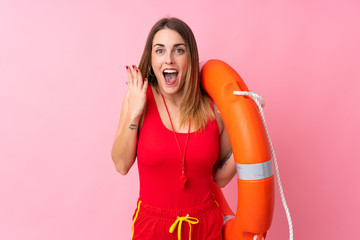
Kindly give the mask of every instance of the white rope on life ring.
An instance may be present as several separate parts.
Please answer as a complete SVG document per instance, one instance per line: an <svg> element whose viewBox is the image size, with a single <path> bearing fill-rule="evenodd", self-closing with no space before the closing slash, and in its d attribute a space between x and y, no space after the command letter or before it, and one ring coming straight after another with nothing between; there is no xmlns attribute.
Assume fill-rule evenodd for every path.
<svg viewBox="0 0 360 240"><path fill-rule="evenodd" d="M280 175L276 158L275 153L270 137L266 124L264 114L262 109L265 105L265 100L259 95L250 91L251 92L245 91L233 91L234 96L235 95L242 96L247 96L254 100L259 110L263 123L269 143L270 145L272 158L274 162L274 165L278 184L282 202L287 218L288 223L289 227L289 240L293 240L293 227L289 209L288 208L283 190L282 183L281 185ZM255 235L253 239L257 240L257 235Z"/></svg>

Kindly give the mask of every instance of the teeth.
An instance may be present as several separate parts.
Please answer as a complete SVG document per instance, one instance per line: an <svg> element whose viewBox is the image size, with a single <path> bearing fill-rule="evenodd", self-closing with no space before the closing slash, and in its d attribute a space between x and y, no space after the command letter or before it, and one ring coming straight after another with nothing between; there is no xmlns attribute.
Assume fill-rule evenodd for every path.
<svg viewBox="0 0 360 240"><path fill-rule="evenodd" d="M177 73L177 71L175 70L165 70L162 72L167 73Z"/></svg>

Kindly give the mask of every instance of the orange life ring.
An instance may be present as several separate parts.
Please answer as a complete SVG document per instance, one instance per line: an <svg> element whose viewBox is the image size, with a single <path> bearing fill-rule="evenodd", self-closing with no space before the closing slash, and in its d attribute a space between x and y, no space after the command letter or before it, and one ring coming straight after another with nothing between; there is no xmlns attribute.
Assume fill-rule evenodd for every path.
<svg viewBox="0 0 360 240"><path fill-rule="evenodd" d="M224 217L223 235L225 240L249 240L265 238L267 232L271 225L274 207L274 177L272 171L270 146L260 114L257 105L250 97L244 96L237 96L232 93L235 91L249 91L239 74L231 67L227 64L219 60L209 60L201 66L201 82L204 89L215 102L218 107L221 114L230 139L234 157L237 167L237 173L238 199L236 216L227 203L220 188L213 184L213 193L222 210Z"/></svg>

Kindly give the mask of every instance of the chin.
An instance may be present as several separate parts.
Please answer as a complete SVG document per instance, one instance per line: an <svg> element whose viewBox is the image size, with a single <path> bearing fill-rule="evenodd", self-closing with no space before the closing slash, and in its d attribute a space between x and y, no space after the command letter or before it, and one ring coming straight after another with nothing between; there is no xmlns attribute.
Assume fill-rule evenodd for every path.
<svg viewBox="0 0 360 240"><path fill-rule="evenodd" d="M161 89L168 94L172 94L177 93L180 89L180 84L181 83L177 82L171 85L166 84L164 80L163 80L161 84Z"/></svg>
<svg viewBox="0 0 360 240"><path fill-rule="evenodd" d="M179 92L179 88L177 87L170 87L166 86L162 88L163 91L168 94L175 94Z"/></svg>

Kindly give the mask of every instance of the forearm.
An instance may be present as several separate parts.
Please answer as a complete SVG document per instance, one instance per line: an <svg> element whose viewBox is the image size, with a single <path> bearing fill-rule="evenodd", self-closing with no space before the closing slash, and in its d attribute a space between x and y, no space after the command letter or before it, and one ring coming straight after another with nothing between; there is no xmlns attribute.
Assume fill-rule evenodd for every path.
<svg viewBox="0 0 360 240"><path fill-rule="evenodd" d="M219 134L219 154L217 162L215 166L214 165L213 178L214 182L220 187L226 186L232 179L236 173L236 166L232 152L230 141L225 127L221 116L216 105L214 105L215 115L218 122L220 136Z"/></svg>
<svg viewBox="0 0 360 240"><path fill-rule="evenodd" d="M125 100L122 109L118 127L112 149L112 158L115 165L117 171L123 175L127 174L127 173L133 164L136 158L137 140L140 118L137 114L135 115L130 111L130 107Z"/></svg>
<svg viewBox="0 0 360 240"><path fill-rule="evenodd" d="M139 120L134 120L129 117L125 119L125 121L119 126L118 133L114 141L112 149L112 158L115 165L117 171L125 176L133 164L135 160L136 156L137 142L137 136L138 130Z"/></svg>
<svg viewBox="0 0 360 240"><path fill-rule="evenodd" d="M143 81L140 71L133 64L133 73L128 66L126 67L128 75L128 90L125 95L121 112L118 128L112 148L112 158L118 172L124 175L129 171L135 160L137 147L137 139L140 120L143 114L146 101L146 95L148 83L146 79Z"/></svg>
<svg viewBox="0 0 360 240"><path fill-rule="evenodd" d="M236 164L233 156L231 151L223 160L219 162L219 164L215 170L213 177L214 182L221 188L226 186L232 179L236 173Z"/></svg>

